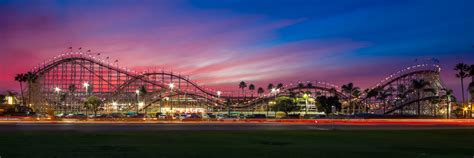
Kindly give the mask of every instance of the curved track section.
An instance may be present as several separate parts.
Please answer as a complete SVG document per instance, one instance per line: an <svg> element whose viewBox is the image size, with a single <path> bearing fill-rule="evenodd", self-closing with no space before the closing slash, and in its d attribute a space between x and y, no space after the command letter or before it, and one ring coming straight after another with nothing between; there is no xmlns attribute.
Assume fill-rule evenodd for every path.
<svg viewBox="0 0 474 158"><path fill-rule="evenodd" d="M435 115L440 114L441 109L446 108L447 104L441 98L446 94L445 90L446 88L440 78L440 67L436 64L418 64L420 65L411 66L392 74L385 78L371 89L379 89L379 95L368 98L366 93L363 94L360 104L369 107L369 110L375 113L382 114L398 114L421 115ZM423 80L427 82L427 84L421 88L417 88L413 84L414 79L418 81ZM381 96L380 92L384 92L386 96ZM436 98L440 101L435 102Z"/></svg>
<svg viewBox="0 0 474 158"><path fill-rule="evenodd" d="M314 98L321 96L336 96L342 100L350 99L336 86L325 82L311 81L287 84L271 92L267 92L255 98L253 94L249 94L222 92L218 95L218 91L203 87L198 84L187 76L171 72L157 71L147 71L139 73L118 65L118 61L110 61L106 58L86 52L77 51L62 54L42 63L30 71L37 75L37 80L29 85L31 105L40 111L49 111L80 112L87 109L83 103L92 96L102 99L103 105L100 110L109 112L124 111L143 111L150 107L162 107L168 105L174 106L178 109L185 107L222 108L229 106L237 109L239 108L246 109L261 105L278 96L300 95L304 92ZM374 97L369 98L365 92L359 102L359 112L368 111L381 114L416 113L418 103L422 104L422 113L427 114L434 108L430 105L431 98L443 96L445 87L439 77L440 67L435 64L421 64L412 66L392 74L373 87L390 92L389 96L382 102ZM396 87L405 86L408 90L412 81L421 79L428 81L429 85L423 88L434 89L433 93L423 93L420 97L416 91L406 92L404 97L400 98L401 92L396 91Z"/></svg>
<svg viewBox="0 0 474 158"><path fill-rule="evenodd" d="M88 52L77 51L62 54L42 63L30 71L34 73L38 76L37 82L33 83L30 90L33 94L32 101L40 110L57 109L69 109L72 111L80 111L85 109L82 104L89 96L97 96L105 103L104 111L135 109L143 109L150 106L158 100L162 105L165 97L175 101L184 100L188 102L191 100L200 105L202 101L209 106L222 107L227 99L231 101L235 108L245 108L253 106L255 102L268 99L276 95L285 95L291 91L301 90L317 92L321 91L333 93L337 95L344 96L339 91L335 90L337 87L331 84L323 82L306 82L304 87L291 84L286 85L280 89L275 93L268 92L260 97L246 97L254 95L222 92L218 96L218 91L213 90L200 86L195 82L185 76L171 72L157 71L147 71L139 73L118 65L117 61L114 62L108 61L108 57L104 59L98 55L94 55Z"/></svg>

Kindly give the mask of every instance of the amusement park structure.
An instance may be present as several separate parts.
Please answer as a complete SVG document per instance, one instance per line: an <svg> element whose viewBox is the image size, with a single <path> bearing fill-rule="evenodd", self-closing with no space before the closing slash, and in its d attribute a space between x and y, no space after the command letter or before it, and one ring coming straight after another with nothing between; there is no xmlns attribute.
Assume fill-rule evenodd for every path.
<svg viewBox="0 0 474 158"><path fill-rule="evenodd" d="M164 113L173 112L210 112L230 109L240 111L251 111L268 110L268 105L275 98L296 93L306 92L312 100L320 96L336 96L347 110L350 106L349 103L358 105L349 113L366 113L390 115L404 114L439 115L445 115L450 109L449 97L446 97L446 88L443 84L439 75L441 68L435 63L425 63L411 66L390 75L370 89L362 92L359 96L355 97L342 91L338 86L324 82L310 81L284 85L268 92L257 95L214 90L201 86L187 76L177 73L160 70L137 72L119 66L117 61L113 61L80 49L76 51L69 51L44 62L31 69L29 73L35 75L34 80L28 81L28 103L35 111L42 112L50 111L72 113L78 113L89 110L84 103L91 97L100 98L101 104L95 109L101 113L128 112L160 112ZM427 82L421 87L413 88L413 82L422 80ZM378 95L381 91L386 92L381 99ZM375 94L371 90L379 90Z"/></svg>

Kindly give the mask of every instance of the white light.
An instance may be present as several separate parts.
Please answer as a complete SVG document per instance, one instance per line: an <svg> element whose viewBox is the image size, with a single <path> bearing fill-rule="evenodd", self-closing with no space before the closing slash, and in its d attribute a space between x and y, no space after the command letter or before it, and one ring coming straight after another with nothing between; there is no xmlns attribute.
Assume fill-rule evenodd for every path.
<svg viewBox="0 0 474 158"><path fill-rule="evenodd" d="M55 87L54 90L54 91L58 93L62 90L58 87Z"/></svg>
<svg viewBox="0 0 474 158"><path fill-rule="evenodd" d="M217 95L220 96L222 92L221 91L217 91Z"/></svg>
<svg viewBox="0 0 474 158"><path fill-rule="evenodd" d="M113 107L114 106L117 106L119 104L116 102L112 102Z"/></svg>
<svg viewBox="0 0 474 158"><path fill-rule="evenodd" d="M138 94L141 92L138 90L136 90L135 93Z"/></svg>
<svg viewBox="0 0 474 158"><path fill-rule="evenodd" d="M84 88L88 88L90 86L88 82L84 82L83 85Z"/></svg>
<svg viewBox="0 0 474 158"><path fill-rule="evenodd" d="M170 89L173 89L174 87L174 83L170 83L169 86Z"/></svg>

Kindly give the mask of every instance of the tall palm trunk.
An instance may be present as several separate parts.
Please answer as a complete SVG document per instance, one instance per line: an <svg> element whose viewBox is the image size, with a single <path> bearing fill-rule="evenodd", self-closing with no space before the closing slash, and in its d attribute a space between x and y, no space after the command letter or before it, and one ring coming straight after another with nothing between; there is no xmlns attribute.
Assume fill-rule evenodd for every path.
<svg viewBox="0 0 474 158"><path fill-rule="evenodd" d="M20 89L21 97L22 99L21 104L25 104L24 101L25 101L24 98L23 90L22 81L20 81Z"/></svg>
<svg viewBox="0 0 474 158"><path fill-rule="evenodd" d="M464 105L465 100L464 89L464 83L463 78L459 79L461 80L461 84L462 90L461 88L462 96L462 104Z"/></svg>
<svg viewBox="0 0 474 158"><path fill-rule="evenodd" d="M27 102L28 105L31 104L31 94L32 92L31 93L32 89L31 87L33 86L31 86L32 82L30 81L28 81L28 104Z"/></svg>
<svg viewBox="0 0 474 158"><path fill-rule="evenodd" d="M417 101L418 99L417 104L417 113L419 117L421 114L421 108L420 99L420 95L421 95L419 91L417 93Z"/></svg>

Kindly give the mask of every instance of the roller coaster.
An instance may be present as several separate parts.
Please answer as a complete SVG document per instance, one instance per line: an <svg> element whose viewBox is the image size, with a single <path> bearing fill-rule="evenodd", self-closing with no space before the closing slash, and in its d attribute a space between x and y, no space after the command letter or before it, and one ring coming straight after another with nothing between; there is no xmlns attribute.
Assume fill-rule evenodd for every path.
<svg viewBox="0 0 474 158"><path fill-rule="evenodd" d="M144 112L148 111L161 112L207 112L232 108L234 110L256 110L268 105L271 100L279 96L289 95L295 93L308 92L310 98L315 98L319 96L336 96L344 103L350 100L357 104L357 113L371 113L388 115L407 114L427 114L439 115L446 111L444 98L446 89L439 77L440 67L436 64L421 64L409 67L390 75L372 88L389 92L387 97L380 99L369 95L367 91L363 92L361 96L354 98L345 93L337 85L318 81L310 81L287 84L265 93L255 94L253 90L244 92L234 91L220 91L205 87L190 79L190 77L179 73L169 72L162 70L149 70L142 72L138 72L119 66L117 60L113 61L106 57L79 49L75 51L70 50L51 59L46 60L29 71L37 77L28 85L29 105L38 111L50 111L81 112L88 109L84 105L85 101L92 96L99 98L102 103L98 110L102 112ZM397 92L396 87L410 87L411 81L420 79L427 80L428 84L416 91L404 91L400 88ZM425 89L432 89L432 93L425 92Z"/></svg>

